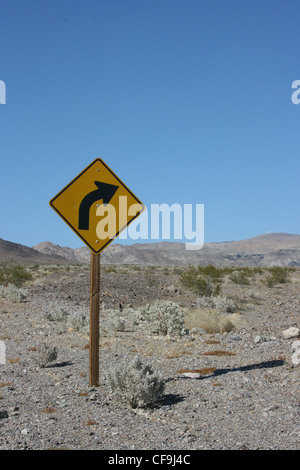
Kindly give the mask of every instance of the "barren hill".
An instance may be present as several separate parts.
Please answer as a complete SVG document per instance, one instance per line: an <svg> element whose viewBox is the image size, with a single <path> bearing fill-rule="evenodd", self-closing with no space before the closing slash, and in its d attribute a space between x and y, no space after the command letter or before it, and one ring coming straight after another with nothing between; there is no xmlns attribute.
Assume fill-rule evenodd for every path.
<svg viewBox="0 0 300 470"><path fill-rule="evenodd" d="M230 265L269 266L273 265L290 266L300 266L300 234L272 233L258 236L250 239L238 241L205 244L201 250L191 251L185 249L185 244L174 242L140 243L129 245L121 245L114 242L102 253L101 259L104 264L129 264L152 265L177 265L200 264ZM48 255L54 255L66 259L70 262L88 263L90 259L90 250L85 246L75 249L55 245L49 242L44 242L33 247L36 250Z"/></svg>
<svg viewBox="0 0 300 470"><path fill-rule="evenodd" d="M66 259L58 255L48 255L48 254L23 245L0 239L0 262L13 262L17 264L25 264L29 265L40 264L59 264L66 263Z"/></svg>
<svg viewBox="0 0 300 470"><path fill-rule="evenodd" d="M270 266L274 265L287 266L300 266L300 234L271 233L262 235L247 240L215 243L206 243L201 250L194 251L185 250L185 243L171 242L145 243L138 243L130 245L124 245L114 242L101 254L101 263L106 264L168 265L212 264L222 266L234 265L239 266ZM0 239L0 262L12 261L21 264L88 264L90 260L90 250L85 246L74 249L67 247L62 247L56 244L46 241L32 247L28 247L23 245Z"/></svg>

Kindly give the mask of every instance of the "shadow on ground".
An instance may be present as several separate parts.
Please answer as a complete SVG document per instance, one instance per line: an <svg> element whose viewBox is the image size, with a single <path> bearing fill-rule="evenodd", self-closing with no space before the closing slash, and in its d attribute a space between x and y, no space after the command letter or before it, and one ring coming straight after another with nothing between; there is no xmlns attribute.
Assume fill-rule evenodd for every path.
<svg viewBox="0 0 300 470"><path fill-rule="evenodd" d="M268 369L283 366L286 361L279 359L277 360L263 361L263 362L234 368L218 369L214 370L211 374L204 375L194 379L195 380L204 380L208 378L219 376L229 373L240 372L244 372L253 370L258 369ZM179 377L181 379L188 380L192 380L188 377ZM169 381L174 380L172 377ZM193 370L189 371L193 373Z"/></svg>

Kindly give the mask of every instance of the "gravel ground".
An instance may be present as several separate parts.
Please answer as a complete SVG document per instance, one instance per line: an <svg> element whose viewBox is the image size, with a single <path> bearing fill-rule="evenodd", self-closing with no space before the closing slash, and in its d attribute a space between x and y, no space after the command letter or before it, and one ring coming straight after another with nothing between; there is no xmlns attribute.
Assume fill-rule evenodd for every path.
<svg viewBox="0 0 300 470"><path fill-rule="evenodd" d="M22 302L14 302L4 299L0 300L0 339L6 345L6 364L0 364L0 450L64 448L90 450L237 450L285 450L300 449L300 410L299 367L292 364L291 359L293 339L285 339L281 333L292 326L300 327L300 272L293 273L290 283L268 288L257 279L248 286L241 286L228 282L222 286L222 295L230 295L239 300L240 320L232 332L220 334L191 334L181 338L172 338L155 336L139 326L101 338L100 351L100 386L90 388L88 382L89 356L87 334L46 319L41 312L54 301L89 309L89 272L85 267L53 270L46 268L35 271L35 279L26 286L27 298ZM169 299L188 310L196 306L197 296L181 289L176 276L162 271L118 268L115 272L103 272L101 279L101 302L108 307L128 307L135 308L157 299ZM140 356L164 376L166 383L165 393L155 407L135 410L116 401L108 392L106 374L108 368L125 358L129 359ZM45 368L38 367L35 360L38 346L45 341L58 347L57 361ZM188 378L181 373L182 369L202 371L197 378Z"/></svg>

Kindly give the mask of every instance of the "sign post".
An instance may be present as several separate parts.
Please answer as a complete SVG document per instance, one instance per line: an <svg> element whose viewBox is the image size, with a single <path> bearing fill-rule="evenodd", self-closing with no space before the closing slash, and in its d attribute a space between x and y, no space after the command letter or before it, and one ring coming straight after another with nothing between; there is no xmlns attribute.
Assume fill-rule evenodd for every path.
<svg viewBox="0 0 300 470"><path fill-rule="evenodd" d="M90 278L90 332L89 355L89 386L99 386L99 346L100 336L99 329L100 307L100 253L134 220L143 212L144 206L141 202L101 159L96 159L56 195L50 200L50 205L81 239L91 251ZM104 213L110 213L110 220L105 220ZM110 223L113 228L104 229Z"/></svg>
<svg viewBox="0 0 300 470"><path fill-rule="evenodd" d="M99 386L99 349L100 333L99 329L100 309L100 254L91 253L90 276L90 331L89 354L90 363L89 372L89 383L90 387L95 386Z"/></svg>

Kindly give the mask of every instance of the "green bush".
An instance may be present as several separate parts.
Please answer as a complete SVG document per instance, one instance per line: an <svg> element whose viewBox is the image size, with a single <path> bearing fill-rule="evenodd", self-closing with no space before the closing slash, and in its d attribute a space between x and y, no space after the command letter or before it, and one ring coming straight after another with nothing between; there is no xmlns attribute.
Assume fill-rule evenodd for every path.
<svg viewBox="0 0 300 470"><path fill-rule="evenodd" d="M248 269L244 269L242 270L236 271L231 274L230 276L230 280L236 284L243 285L249 285L250 283L250 279L249 281L250 275L251 275L249 270Z"/></svg>
<svg viewBox="0 0 300 470"><path fill-rule="evenodd" d="M12 284L17 287L21 287L24 283L32 279L32 274L24 266L5 263L1 263L0 266L0 284L7 286L8 284Z"/></svg>
<svg viewBox="0 0 300 470"><path fill-rule="evenodd" d="M290 273L290 269L287 267L283 267L275 266L269 269L270 273L276 283L285 283L289 280L288 279Z"/></svg>
<svg viewBox="0 0 300 470"><path fill-rule="evenodd" d="M224 273L224 269L223 268L219 268L213 265L209 265L207 266L198 266L197 270L199 274L206 276L209 276L211 279L215 280L219 280L223 277Z"/></svg>
<svg viewBox="0 0 300 470"><path fill-rule="evenodd" d="M201 274L202 269L201 267L199 275L199 267L198 269L192 266L187 268L180 277L180 279L183 285L197 294L197 295L209 297L213 295L218 295L220 291L219 277L215 276Z"/></svg>
<svg viewBox="0 0 300 470"><path fill-rule="evenodd" d="M270 268L269 269L269 274L270 275L265 278L265 283L266 283L268 287L273 287L273 285L278 284L284 284L288 282L289 281L289 277L291 272L294 271L292 267L285 267L275 266Z"/></svg>

